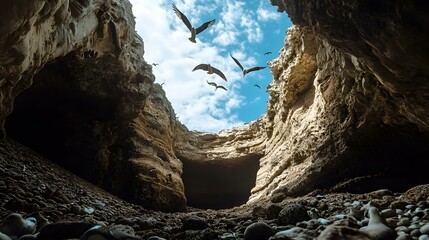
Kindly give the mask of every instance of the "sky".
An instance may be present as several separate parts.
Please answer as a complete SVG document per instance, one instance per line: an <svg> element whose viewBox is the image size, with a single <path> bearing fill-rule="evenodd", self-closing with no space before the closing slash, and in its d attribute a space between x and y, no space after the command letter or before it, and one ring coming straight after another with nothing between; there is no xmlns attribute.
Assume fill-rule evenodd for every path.
<svg viewBox="0 0 429 240"><path fill-rule="evenodd" d="M221 130L239 126L257 119L266 112L268 94L265 89L272 80L272 76L267 63L277 57L284 43L285 34L291 23L286 13L278 13L276 7L271 6L269 0L147 0L130 0L133 6L133 12L136 19L136 31L143 38L145 51L144 58L149 64L155 63L160 65L153 66L153 72L156 78L155 82L161 84L179 120L191 130L206 132L217 132ZM188 40L191 34L185 25L173 11L172 3L187 17L195 29L205 22L215 19L215 23L209 28L197 35L195 44ZM202 70L192 71L194 67L202 63L208 64L220 70L226 75L227 82L215 74L209 74ZM249 73L244 78L240 69L230 57L230 52L246 69L257 66L266 67L265 69ZM225 87L227 91L208 85L206 81L214 82ZM264 55L267 51L273 54ZM260 89L255 86L259 85Z"/></svg>

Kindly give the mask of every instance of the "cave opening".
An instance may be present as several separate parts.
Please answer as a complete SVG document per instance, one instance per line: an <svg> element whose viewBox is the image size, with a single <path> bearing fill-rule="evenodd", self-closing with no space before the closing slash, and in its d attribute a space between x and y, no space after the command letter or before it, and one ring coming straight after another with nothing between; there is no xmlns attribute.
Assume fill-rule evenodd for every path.
<svg viewBox="0 0 429 240"><path fill-rule="evenodd" d="M246 158L202 161L198 161L182 160L183 164L183 173L182 177L185 187L185 193L188 206L203 209L224 209L239 206L246 203L250 197L251 189L255 186L256 180L256 175L259 168L259 160L262 156L247 156Z"/></svg>
<svg viewBox="0 0 429 240"><path fill-rule="evenodd" d="M114 118L114 110L113 103L108 99L97 96L91 96L80 89L65 59L45 65L43 69L34 76L32 85L15 98L13 111L6 119L5 126L8 136L23 144L52 161L80 176L92 182L97 182L95 158L97 154L98 145L97 134L97 126Z"/></svg>

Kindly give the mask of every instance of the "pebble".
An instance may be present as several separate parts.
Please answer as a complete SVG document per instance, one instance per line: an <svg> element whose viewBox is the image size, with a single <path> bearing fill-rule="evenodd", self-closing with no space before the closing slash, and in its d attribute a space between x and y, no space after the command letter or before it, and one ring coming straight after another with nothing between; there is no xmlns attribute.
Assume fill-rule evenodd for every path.
<svg viewBox="0 0 429 240"><path fill-rule="evenodd" d="M429 223L428 223L424 225L420 228L420 230L421 234L425 234L429 235Z"/></svg>
<svg viewBox="0 0 429 240"><path fill-rule="evenodd" d="M306 208L302 205L298 203L292 203L283 208L280 212L278 218L279 223L285 225L291 224L293 225L299 222L304 221L309 219Z"/></svg>
<svg viewBox="0 0 429 240"><path fill-rule="evenodd" d="M396 211L395 211L391 209L383 209L381 212L381 216L384 218L390 218L396 216Z"/></svg>
<svg viewBox="0 0 429 240"><path fill-rule="evenodd" d="M400 226L409 226L411 223L409 219L410 218L402 218L398 221L397 225Z"/></svg>
<svg viewBox="0 0 429 240"><path fill-rule="evenodd" d="M423 235L422 235L417 239L420 240L429 240L429 235L425 234Z"/></svg>
<svg viewBox="0 0 429 240"><path fill-rule="evenodd" d="M272 204L258 208L253 208L253 216L257 215L263 218L263 221L258 220L250 214L233 218L221 212L210 212L211 216L207 212L187 213L180 213L183 215L167 215L163 217L123 216L114 214L106 215L98 215L103 212L98 209L91 214L85 213L85 208L80 206L95 206L87 202L79 202L79 204L64 204L64 211L56 209L48 214L54 213L60 216L64 214L70 214L73 206L80 207L77 218L94 219L99 216L105 216L103 226L90 230L97 222L86 222L50 223L46 220L45 227L33 234L28 234L19 238L12 238L4 234L0 236L0 240L26 240L30 239L47 240L58 239L58 235L65 239L74 239L85 240L92 239L89 234L92 231L99 231L103 230L105 235L107 230L122 234L130 239L143 239L156 240L177 239L181 240L192 239L210 240L214 239L233 240L241 239L248 240L267 240L292 239L296 240L325 239L329 240L340 239L372 239L385 240L389 239L404 240L420 239L428 240L429 230L429 219L426 213L429 209L425 201L415 204L411 202L402 203L403 209L392 207L397 198L391 196L385 197L376 204L382 206L379 211L373 207L373 201L363 198L353 199L353 195L332 199L328 194L313 204L314 197L306 201L300 200L300 203L290 203L283 207L279 204ZM137 238L133 226L138 234L144 233L143 238ZM35 219L40 220L43 216L34 215ZM318 208L321 203L325 206L325 210ZM364 215L365 209L369 214L369 218ZM110 239L120 239L112 235ZM108 225L109 221L115 225ZM50 214L49 221L53 219ZM108 208L108 202L104 208ZM32 220L31 216L27 220Z"/></svg>
<svg viewBox="0 0 429 240"><path fill-rule="evenodd" d="M392 196L393 194L390 190L386 189L379 189L381 190L377 190L369 193L370 198L377 199L382 199L384 195L385 196Z"/></svg>
<svg viewBox="0 0 429 240"><path fill-rule="evenodd" d="M245 229L244 234L244 239L247 240L267 240L272 236L274 235L273 229L269 225L264 222L257 222L251 224Z"/></svg>
<svg viewBox="0 0 429 240"><path fill-rule="evenodd" d="M187 230L202 230L206 228L208 228L208 224L206 220L206 219L203 218L195 215L191 215L186 217L182 220L182 229Z"/></svg>

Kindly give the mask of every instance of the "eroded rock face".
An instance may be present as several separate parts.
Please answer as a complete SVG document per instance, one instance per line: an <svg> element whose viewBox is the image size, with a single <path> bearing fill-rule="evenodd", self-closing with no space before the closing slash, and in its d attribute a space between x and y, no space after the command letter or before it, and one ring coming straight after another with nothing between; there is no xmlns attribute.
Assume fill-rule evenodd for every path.
<svg viewBox="0 0 429 240"><path fill-rule="evenodd" d="M174 128L170 121L172 110L160 87L153 85L154 77L150 67L142 58L144 53L142 40L135 32L131 4L127 1L64 0L60 1L37 1L29 3L21 1L5 3L0 11L0 50L2 54L0 60L0 125L4 136L6 125L8 136L15 138L81 176L130 201L139 203L150 208L168 211L184 210L186 204L181 177L182 165L174 156L171 146L171 134Z"/></svg>
<svg viewBox="0 0 429 240"><path fill-rule="evenodd" d="M429 48L423 39L427 39L428 18L426 12L428 5L414 1L395 3L388 1L317 1L307 2L287 1L270 1L279 6L279 11L286 9L293 22L301 27L289 31L288 38L279 58L271 63L274 80L270 87L270 103L267 111L268 125L268 136L266 154L261 160L261 166L251 200L256 200L263 196L272 196L279 200L288 195L299 195L317 188L326 188L345 179L367 175L373 175L348 181L334 189L358 191L382 185L395 189L404 189L405 185L428 181L424 171L429 165L424 159L428 156L428 109L428 64Z"/></svg>

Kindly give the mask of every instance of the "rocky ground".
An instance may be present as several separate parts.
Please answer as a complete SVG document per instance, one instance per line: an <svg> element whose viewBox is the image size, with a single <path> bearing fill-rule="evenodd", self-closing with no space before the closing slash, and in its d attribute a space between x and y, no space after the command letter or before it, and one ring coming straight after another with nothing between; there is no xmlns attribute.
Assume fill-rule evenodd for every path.
<svg viewBox="0 0 429 240"><path fill-rule="evenodd" d="M364 194L335 193L325 194L314 192L301 198L289 198L277 203L267 202L224 210L210 210L190 209L183 213L163 213L146 210L139 206L128 203L103 191L99 188L80 179L21 145L11 140L0 142L0 212L0 240L18 239L12 235L31 234L19 239L89 239L90 232L111 233L117 236L111 239L208 239L313 239L317 237L323 239L429 239L429 185L417 186L404 193L393 193L386 189ZM96 225L104 226L85 233L87 230ZM121 234L128 233L128 237L117 237ZM27 229L18 228L23 222Z"/></svg>

